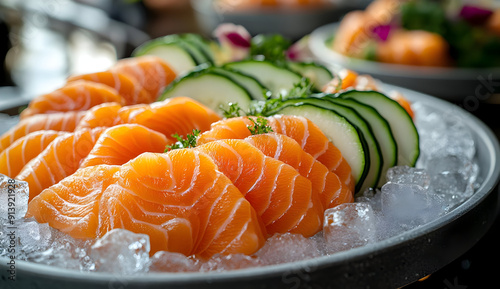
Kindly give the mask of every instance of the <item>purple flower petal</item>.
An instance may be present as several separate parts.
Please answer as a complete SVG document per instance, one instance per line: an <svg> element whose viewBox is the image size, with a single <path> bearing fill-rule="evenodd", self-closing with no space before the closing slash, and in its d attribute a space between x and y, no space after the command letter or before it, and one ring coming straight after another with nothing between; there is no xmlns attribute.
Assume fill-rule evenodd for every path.
<svg viewBox="0 0 500 289"><path fill-rule="evenodd" d="M459 14L459 16L470 23L475 24L479 24L484 23L493 12L492 10L477 6L469 5L464 5L461 10Z"/></svg>
<svg viewBox="0 0 500 289"><path fill-rule="evenodd" d="M390 25L378 25L380 26L376 26L372 29L372 33L376 35L380 40L385 41L386 41L389 35L392 28L392 26Z"/></svg>
<svg viewBox="0 0 500 289"><path fill-rule="evenodd" d="M246 48L250 47L251 44L249 40L244 38L243 36L235 32L228 32L230 33L226 33L225 36L232 44L239 47Z"/></svg>

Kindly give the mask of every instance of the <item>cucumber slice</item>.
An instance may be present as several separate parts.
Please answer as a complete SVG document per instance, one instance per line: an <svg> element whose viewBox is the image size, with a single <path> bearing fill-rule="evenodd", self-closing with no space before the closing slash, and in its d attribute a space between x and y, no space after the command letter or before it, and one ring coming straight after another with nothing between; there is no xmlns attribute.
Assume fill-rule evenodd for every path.
<svg viewBox="0 0 500 289"><path fill-rule="evenodd" d="M150 55L154 55L159 57L166 61L178 75L182 75L188 72L193 70L197 65L197 61L195 57L185 45L181 43L166 43L160 38L158 38L147 42L135 49L132 54L133 56Z"/></svg>
<svg viewBox="0 0 500 289"><path fill-rule="evenodd" d="M217 73L225 75L232 79L246 89L254 100L264 100L268 99L270 95L270 91L261 83L253 77L238 71L227 68L217 67L212 67L211 70Z"/></svg>
<svg viewBox="0 0 500 289"><path fill-rule="evenodd" d="M193 41L189 41L177 34L173 34L162 37L161 40L165 43L179 43L179 44L184 46L194 57L196 61L197 65L204 64L209 64L213 63L210 60Z"/></svg>
<svg viewBox="0 0 500 289"><path fill-rule="evenodd" d="M290 105L283 107L276 112L280 114L302 116L310 120L317 125L328 138L340 151L351 167L352 174L357 183L361 183L365 174L368 159L365 153L366 144L361 133L344 117L331 110L327 109L312 104L302 103L295 105Z"/></svg>
<svg viewBox="0 0 500 289"><path fill-rule="evenodd" d="M319 92L323 90L321 89L334 78L334 76L331 71L324 66L313 62L288 62L287 66L292 70L311 80L314 89Z"/></svg>
<svg viewBox="0 0 500 289"><path fill-rule="evenodd" d="M356 182L356 192L362 192L368 188L376 187L381 174L382 165L383 161L381 151L378 143L372 131L371 127L363 117L354 110L348 107L331 102L326 98L316 98L312 97L310 98L291 99L283 102L283 105L289 105L293 104L298 105L302 103L315 105L333 111L347 119L362 135L367 145L364 149L365 155L365 166L364 170L361 174L361 178Z"/></svg>
<svg viewBox="0 0 500 289"><path fill-rule="evenodd" d="M196 46L201 53L203 54L210 64L214 64L214 57L208 41L201 36L197 34L191 33L187 33L185 34L181 34L180 37L187 42L188 42Z"/></svg>
<svg viewBox="0 0 500 289"><path fill-rule="evenodd" d="M247 60L242 61L227 63L224 67L240 71L257 79L272 92L272 97L277 97L281 94L286 95L289 90L293 88L295 84L300 82L302 77L301 75L286 68L281 67L267 61Z"/></svg>
<svg viewBox="0 0 500 289"><path fill-rule="evenodd" d="M397 164L397 145L389 125L387 121L372 107L352 99L347 99L331 97L327 95L330 101L352 108L366 120L370 125L381 150L383 161L381 175L377 187L381 187L386 181L386 171Z"/></svg>
<svg viewBox="0 0 500 289"><path fill-rule="evenodd" d="M397 102L379 92L373 91L354 91L354 90L339 94L337 97L355 100L368 105L376 109L379 114L386 119L389 124L397 145L398 151L398 158L397 165L401 165L414 166L420 154L419 145L419 136L416 128L411 118L404 108L400 106Z"/></svg>
<svg viewBox="0 0 500 289"><path fill-rule="evenodd" d="M222 112L220 108L221 105L225 106L229 103L237 103L245 111L247 111L252 100L248 92L243 87L227 76L206 70L201 71L196 71L191 73L169 85L162 94L160 100L178 96L183 96L190 97L218 113L222 115Z"/></svg>

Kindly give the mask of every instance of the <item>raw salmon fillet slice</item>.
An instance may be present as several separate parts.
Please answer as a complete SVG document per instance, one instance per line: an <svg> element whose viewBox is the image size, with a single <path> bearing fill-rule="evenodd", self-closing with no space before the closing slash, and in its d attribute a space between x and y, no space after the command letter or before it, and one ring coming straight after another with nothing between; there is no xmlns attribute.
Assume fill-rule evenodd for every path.
<svg viewBox="0 0 500 289"><path fill-rule="evenodd" d="M352 191L354 191L355 182L351 174L351 168L340 152L314 123L304 117L284 115L276 115L271 117L267 117L268 125L272 128L273 132L283 134L295 140L301 147L306 152L326 166L330 171L334 172L347 187ZM212 124L210 130L202 133L198 139L197 144L203 144L212 141L222 139L243 139L251 135L250 131L247 126L254 126L253 122L247 117L236 117L219 121Z"/></svg>
<svg viewBox="0 0 500 289"><path fill-rule="evenodd" d="M104 71L86 74L72 76L68 78L67 83L70 83L79 80L85 80L106 85L116 90L124 98L126 106L127 105L142 103L149 103L154 101L154 97L149 94L138 82L136 79L122 72L106 70L108 71Z"/></svg>
<svg viewBox="0 0 500 289"><path fill-rule="evenodd" d="M229 179L219 172L214 162L206 155L190 149L181 149L162 154L145 153L122 166L117 183L105 191L100 203L101 224L98 235L102 236L108 231L115 228L123 228L142 233L157 232L151 243L152 252L165 249L169 251L178 252L188 255L195 254L208 257L216 253L226 254L235 253L252 254L263 245L265 230L251 205Z"/></svg>
<svg viewBox="0 0 500 289"><path fill-rule="evenodd" d="M23 137L18 139L7 148L0 153L0 173L12 177L17 176L23 167L32 159L40 153L57 137L64 134L65 132L54 131L50 130L43 130L30 133Z"/></svg>
<svg viewBox="0 0 500 289"><path fill-rule="evenodd" d="M171 138L173 134L186 135L192 133L193 129L197 129L201 131L205 131L209 129L211 124L221 119L215 112L196 101L187 97L175 97L164 101L156 102L152 104L141 104L121 107L117 104L105 104L92 108L82 119L77 128L94 128L100 126L111 126L119 124L138 124L164 134L167 138Z"/></svg>
<svg viewBox="0 0 500 289"><path fill-rule="evenodd" d="M313 191L317 192L321 199L322 204L325 209L334 207L342 203L353 202L354 200L353 192L344 184L340 180L336 174L330 171L321 163L303 150L297 142L291 138L285 135L276 133L267 133L263 134L253 135L244 139L246 141L256 147L267 156L282 161L296 169L301 175L307 178L311 181Z"/></svg>
<svg viewBox="0 0 500 289"><path fill-rule="evenodd" d="M47 223L52 227L70 235L75 238L96 238L99 224L99 201L102 195L103 190L116 181L113 176L121 168L118 166L101 165L83 169L79 169L73 174L44 190L29 203L26 217L33 217L40 223Z"/></svg>
<svg viewBox="0 0 500 289"><path fill-rule="evenodd" d="M74 174L45 190L29 204L27 216L32 216L40 222L47 222L52 226L77 238L96 238L115 228L122 228L138 233L149 234L151 243L151 255L160 250L182 253L186 255L194 254L207 258L217 253L224 254L238 253L251 254L257 251L264 243L266 233L261 221L250 204L226 176L219 171L211 158L203 153L189 149L181 149L162 154L152 153L145 153L121 166L101 165L80 169Z"/></svg>
<svg viewBox="0 0 500 289"><path fill-rule="evenodd" d="M120 96L116 90L106 85L89 81L82 80L78 81L72 82L50 93L42 95L36 97L29 103L28 108L23 111L20 116L22 119L32 115L39 114L72 111L85 111L99 104L110 102L115 102L124 105L125 102L122 96Z"/></svg>
<svg viewBox="0 0 500 289"><path fill-rule="evenodd" d="M36 115L22 119L19 123L3 134L0 138L0 151L2 151L11 145L16 140L32 132L43 130L51 130L72 132L75 128L78 122L81 120L85 113L84 111L72 111L68 112Z"/></svg>
<svg viewBox="0 0 500 289"><path fill-rule="evenodd" d="M118 103L111 102L105 103L93 107L87 111L76 126L75 130L84 129L88 129L100 127L111 127L121 123L121 122L118 116L118 112L123 106Z"/></svg>
<svg viewBox="0 0 500 289"><path fill-rule="evenodd" d="M114 165L121 165L136 157L142 153L147 152L155 152L159 153L164 152L166 146L175 142L174 140L169 140L162 134L137 124L124 124L108 128L100 135L96 143L88 155L82 162L80 166L82 168L101 164Z"/></svg>
<svg viewBox="0 0 500 289"><path fill-rule="evenodd" d="M153 97L151 102L156 100L165 87L171 83L176 78L176 74L168 64L164 60L159 57L151 55L142 56L122 59L117 62L110 70L120 72L136 79L139 84Z"/></svg>
<svg viewBox="0 0 500 289"><path fill-rule="evenodd" d="M188 97L178 97L150 104L146 107L140 106L133 106L129 108L125 107L119 111L119 115L123 123L132 123L139 124L164 134L165 136L170 137L174 134L185 135L192 133L193 129L197 129L201 131L205 131L209 129L211 124L222 119L215 112L198 102Z"/></svg>
<svg viewBox="0 0 500 289"><path fill-rule="evenodd" d="M96 128L94 129L80 130L57 137L37 156L27 163L15 178L19 180L28 182L29 186L29 202L43 190L57 183L66 177L74 173L79 167L81 162L89 153L92 149L99 136L105 128Z"/></svg>
<svg viewBox="0 0 500 289"><path fill-rule="evenodd" d="M311 183L308 179L302 176L292 167L278 160L266 156L259 150L245 141L236 139L229 139L211 142L194 148L209 155L217 165L220 171L226 175L241 192L254 208L264 223L269 234L290 232L299 233L307 237L314 235L322 229L323 210L318 192L313 191Z"/></svg>

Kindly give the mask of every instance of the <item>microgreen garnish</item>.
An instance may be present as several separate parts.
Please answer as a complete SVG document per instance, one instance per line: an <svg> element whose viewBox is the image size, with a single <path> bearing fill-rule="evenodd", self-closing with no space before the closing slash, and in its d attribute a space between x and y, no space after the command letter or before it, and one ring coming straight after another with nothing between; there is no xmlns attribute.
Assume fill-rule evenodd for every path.
<svg viewBox="0 0 500 289"><path fill-rule="evenodd" d="M267 119L263 117L260 116L255 119L251 118L249 118L253 123L253 125L248 125L247 127L253 136L254 135L261 134L270 132L274 132L273 131L271 127L267 125Z"/></svg>
<svg viewBox="0 0 500 289"><path fill-rule="evenodd" d="M286 53L287 49L291 46L291 41L287 39L281 35L277 34L263 35L265 34L259 34L252 38L251 42L250 53L250 58L262 58L268 61L276 63L284 63L286 59Z"/></svg>
<svg viewBox="0 0 500 289"><path fill-rule="evenodd" d="M294 84L293 88L287 93L285 97L288 98L301 98L308 97L312 94L312 90L313 84L309 79L304 77L305 78L302 78L300 82Z"/></svg>
<svg viewBox="0 0 500 289"><path fill-rule="evenodd" d="M199 136L200 132L201 131L197 129L193 129L192 134L187 134L185 139L184 137L177 134L177 133L172 135L172 137L176 138L177 140L178 141L171 145L167 145L165 149L165 153L171 150L183 148L191 148L196 146L198 136Z"/></svg>
<svg viewBox="0 0 500 289"><path fill-rule="evenodd" d="M239 106L238 103L228 103L228 109L225 109L225 106L221 104L219 107L222 111L225 118L228 118L239 117L243 111Z"/></svg>

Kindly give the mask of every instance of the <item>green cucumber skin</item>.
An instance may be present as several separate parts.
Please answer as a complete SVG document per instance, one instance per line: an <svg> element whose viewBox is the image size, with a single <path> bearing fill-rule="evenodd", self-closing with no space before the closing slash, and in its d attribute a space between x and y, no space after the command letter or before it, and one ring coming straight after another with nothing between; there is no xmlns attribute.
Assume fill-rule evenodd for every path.
<svg viewBox="0 0 500 289"><path fill-rule="evenodd" d="M268 99L270 95L270 91L258 80L251 76L243 72L235 70L229 68L219 67L210 67L210 71L211 70L217 73L223 74L227 76L237 83L244 87L251 95L253 100L264 100ZM242 83L242 77L245 82L250 82L253 84ZM249 88L248 85L253 85L253 87ZM255 91L255 93L252 92Z"/></svg>
<svg viewBox="0 0 500 289"><path fill-rule="evenodd" d="M356 164L350 163L352 169L356 169L354 165L359 166L360 171L358 176L354 176L356 181L356 191L359 191L361 185L368 172L367 168L370 164L369 156L364 152L367 152L367 144L362 135L349 121L342 116L330 110L311 104L299 104L295 105L290 105L279 108L276 112L276 114L298 115L307 118L316 124L336 147L340 149L339 145L339 141L346 139L337 135L332 135L326 127L319 122L335 118L341 121L343 126L348 128L351 133L352 142L357 144L356 154L359 155L360 162ZM342 154L346 158L347 154ZM314 111L309 114L310 110ZM316 118L320 116L322 118Z"/></svg>
<svg viewBox="0 0 500 289"><path fill-rule="evenodd" d="M303 76L287 68L275 65L275 64L268 61L252 60L242 60L244 61L233 62L225 64L223 67L240 71L253 77L260 81L260 82L272 92L272 97L277 98L281 94L285 93L293 88L294 84L299 83ZM271 71L272 77L263 75L262 72L267 70Z"/></svg>
<svg viewBox="0 0 500 289"><path fill-rule="evenodd" d="M332 97L332 95L325 95L324 97L329 99L329 100L352 108L365 117L372 127L376 138L379 143L382 153L384 162L383 164L382 173L377 187L381 187L386 181L386 171L397 164L398 148L389 124L373 107L362 103L352 98L344 98Z"/></svg>
<svg viewBox="0 0 500 289"><path fill-rule="evenodd" d="M321 92L324 86L334 78L333 73L329 69L322 65L314 62L288 62L287 65L290 69L300 74L304 77L308 78L314 83L313 87L316 92ZM311 72L315 77L315 79L308 77ZM320 81L321 78L324 81Z"/></svg>
<svg viewBox="0 0 500 289"><path fill-rule="evenodd" d="M203 104L220 114L219 104L225 104L236 101L243 110L248 110L249 107L252 100L250 95L246 89L228 77L222 74L207 70L201 70L192 72L184 77L177 80L170 84L164 91L159 101L172 97L179 96L185 96L190 97ZM207 88L206 87L217 83L220 87L220 81L223 81L231 86L234 91L228 96L223 95L229 91L223 90L214 95L206 94ZM187 89L191 89L196 92L190 95L178 94L177 90L185 88L182 85L186 85ZM205 81L208 77L213 79L207 84L203 83L203 87L198 90L195 85ZM235 101L235 96L240 98ZM219 97L219 102L215 99Z"/></svg>
<svg viewBox="0 0 500 289"><path fill-rule="evenodd" d="M344 98L352 98L373 108L388 121L398 146L398 161L397 165L405 165L413 167L418 159L420 153L419 144L419 135L411 117L405 109L399 105L396 101L377 91L349 91L337 95L337 97ZM382 108L386 105L391 107L390 113ZM408 139L412 139L412 143L405 145L403 144L407 144ZM402 122L406 123L405 127L400 126ZM400 119L395 118L396 112Z"/></svg>
<svg viewBox="0 0 500 289"><path fill-rule="evenodd" d="M380 178L382 171L383 158L379 144L373 133L371 126L365 119L354 110L345 106L331 102L328 98L321 98L312 97L308 98L304 98L292 99L284 101L282 105L299 105L302 103L314 105L330 110L343 117L356 128L363 138L366 144L367 144L364 151L369 161L365 167L366 175L362 183L358 185L357 191L361 192L367 189L376 187Z"/></svg>

